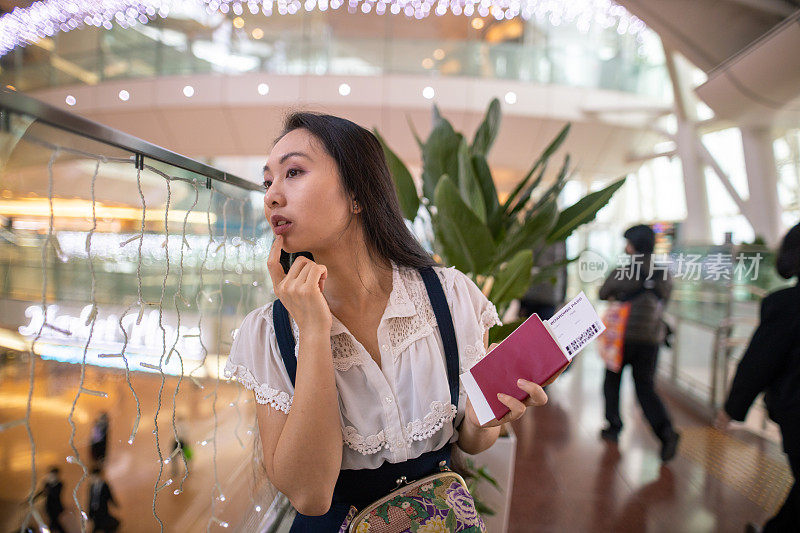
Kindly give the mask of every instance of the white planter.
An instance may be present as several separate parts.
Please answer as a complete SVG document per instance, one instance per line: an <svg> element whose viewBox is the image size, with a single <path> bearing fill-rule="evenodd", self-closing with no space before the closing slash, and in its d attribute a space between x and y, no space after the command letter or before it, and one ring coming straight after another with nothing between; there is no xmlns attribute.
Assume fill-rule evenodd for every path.
<svg viewBox="0 0 800 533"><path fill-rule="evenodd" d="M468 456L474 463L476 468L485 467L488 474L495 478L502 489L501 493L486 480L482 480L478 483L477 492L481 501L495 511L495 515L483 518L489 533L506 533L508 526L515 465L515 458L517 438L509 424L508 428L509 434L498 439L492 447L485 451L473 456Z"/></svg>

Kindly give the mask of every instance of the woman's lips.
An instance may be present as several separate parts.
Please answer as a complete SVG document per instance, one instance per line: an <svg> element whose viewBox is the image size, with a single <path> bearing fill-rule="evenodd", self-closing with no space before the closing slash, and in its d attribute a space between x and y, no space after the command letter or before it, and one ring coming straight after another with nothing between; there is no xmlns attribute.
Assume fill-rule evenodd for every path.
<svg viewBox="0 0 800 533"><path fill-rule="evenodd" d="M282 224L273 228L273 232L277 235L282 235L287 232L291 228L292 224L291 222L287 222L287 223Z"/></svg>

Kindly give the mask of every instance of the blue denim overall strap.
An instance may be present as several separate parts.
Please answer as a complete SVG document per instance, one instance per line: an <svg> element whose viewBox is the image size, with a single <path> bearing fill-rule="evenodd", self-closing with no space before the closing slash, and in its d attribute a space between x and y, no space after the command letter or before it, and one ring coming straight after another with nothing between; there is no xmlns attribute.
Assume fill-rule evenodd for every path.
<svg viewBox="0 0 800 533"><path fill-rule="evenodd" d="M449 443L439 449L425 453L418 457L401 463L385 462L376 469L342 470L335 486L331 508L324 516L307 516L298 513L291 528L291 533L315 532L337 532L352 505L360 509L378 499L395 488L397 479L404 475L409 481L436 472L441 461L450 464L451 444ZM443 342L451 401L452 405L458 405L459 385L458 371L459 367L458 349L452 317L440 280L431 266L419 270L426 287ZM287 310L277 299L273 305L273 322L281 355L292 383L295 384L297 364L295 353L295 343Z"/></svg>

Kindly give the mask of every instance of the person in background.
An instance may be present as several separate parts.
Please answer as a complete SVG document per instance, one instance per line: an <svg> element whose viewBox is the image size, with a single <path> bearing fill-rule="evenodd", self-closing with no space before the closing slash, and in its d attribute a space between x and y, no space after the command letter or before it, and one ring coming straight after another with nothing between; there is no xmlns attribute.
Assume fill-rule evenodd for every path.
<svg viewBox="0 0 800 533"><path fill-rule="evenodd" d="M520 301L520 318L527 318L536 313L543 320L549 320L563 303L565 299L567 286L567 276L566 265L557 268L552 274L552 277L541 282L532 284ZM537 259L537 264L534 270L534 274L543 269L562 262L566 260L566 242L560 241L544 248Z"/></svg>
<svg viewBox="0 0 800 533"><path fill-rule="evenodd" d="M92 468L90 481L89 494L89 508L88 517L93 523L93 533L97 533L101 531L114 533L117 530L120 524L119 520L109 513L109 502L117 508L118 504L114 499L110 488L103 476L102 470L98 465Z"/></svg>
<svg viewBox="0 0 800 533"><path fill-rule="evenodd" d="M65 530L60 521L60 517L64 509L61 499L61 493L63 484L59 476L60 472L58 466L52 466L49 470L45 478L44 486L34 497L35 500L43 496L45 497L45 509L47 516L48 527L52 533L64 532Z"/></svg>
<svg viewBox="0 0 800 533"><path fill-rule="evenodd" d="M652 256L655 244L655 233L648 225L636 225L625 231L626 246L625 252L631 256L631 265L619 267L611 272L599 291L599 299L630 302L630 310L624 334L621 367L617 373L607 368L604 383L605 413L608 424L601 432L601 437L612 442L617 442L619 433L623 427L619 407L619 396L622 371L627 364L631 366L638 400L649 424L662 445L660 453L662 461L667 462L675 456L680 435L674 429L669 415L654 386L659 346L665 340L666 326L662 319L662 314L671 293L672 281L666 268L655 268Z"/></svg>
<svg viewBox="0 0 800 533"><path fill-rule="evenodd" d="M797 484L800 477L800 282L791 287L779 290L765 297L761 303L760 323L753 335L746 351L740 361L724 406L718 413L715 425L720 429L726 429L731 420L743 421L755 399L761 392L765 392L764 399L769 415L780 427L783 445L794 479L794 483L783 505L776 515L765 524L763 532L800 532L800 489ZM783 279L800 278L800 223L787 233L781 244L776 262L776 268ZM749 524L748 531L759 530L754 526Z"/></svg>
<svg viewBox="0 0 800 533"><path fill-rule="evenodd" d="M102 412L93 425L91 435L91 453L93 460L97 463L102 464L105 460L107 444L109 421L108 412Z"/></svg>

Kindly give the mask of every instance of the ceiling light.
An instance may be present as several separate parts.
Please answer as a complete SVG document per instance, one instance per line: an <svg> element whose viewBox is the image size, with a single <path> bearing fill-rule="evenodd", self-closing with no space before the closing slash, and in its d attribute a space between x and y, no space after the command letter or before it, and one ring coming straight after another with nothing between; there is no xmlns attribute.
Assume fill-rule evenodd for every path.
<svg viewBox="0 0 800 533"><path fill-rule="evenodd" d="M425 58L422 62L422 66L426 69L431 69L434 65L434 61L430 58Z"/></svg>
<svg viewBox="0 0 800 533"><path fill-rule="evenodd" d="M68 95L65 100L66 104L70 106L72 106L76 105L76 98L72 95Z"/></svg>
<svg viewBox="0 0 800 533"><path fill-rule="evenodd" d="M190 85L188 85L183 88L183 93L187 98L193 96L195 92L193 87Z"/></svg>
<svg viewBox="0 0 800 533"><path fill-rule="evenodd" d="M340 95L344 96L348 96L350 94L351 90L350 86L348 84L344 83L340 85L338 90Z"/></svg>
<svg viewBox="0 0 800 533"><path fill-rule="evenodd" d="M504 98L506 103L512 105L516 103L517 101L517 97L516 93L512 92L507 92Z"/></svg>
<svg viewBox="0 0 800 533"><path fill-rule="evenodd" d="M119 99L123 101L128 101L130 97L129 91L125 90L121 90L118 94Z"/></svg>
<svg viewBox="0 0 800 533"><path fill-rule="evenodd" d="M441 60L444 58L445 54L444 50L440 48L436 49L433 53L433 57L437 60Z"/></svg>
<svg viewBox="0 0 800 533"><path fill-rule="evenodd" d="M528 20L534 17L541 22L547 21L554 26L577 22L579 31L586 33L591 29L588 25L615 29L619 34L631 33L640 42L647 25L616 2L608 0L481 0L442 2L431 0L384 0L376 3L372 0L349 0L348 11L359 11L383 13L388 9L395 15L403 11L406 16L421 19L437 14L441 16L447 11L456 16L463 14L470 18L476 11L483 19L491 16L497 20L517 18ZM118 0L103 2L96 0L39 0L0 16L0 57L16 48L39 42L60 32L66 32L91 26L112 30L115 23L124 28L134 24L146 24L157 17L166 18L170 15L170 5L179 3L168 0ZM198 0L208 14L221 13L226 16L231 10L236 16L233 22L238 29L244 26L242 0ZM306 9L317 9L323 13L329 8L338 9L344 2L340 0L305 0ZM279 0L277 12L281 14L295 14L302 6L300 0ZM273 0L260 2L246 2L251 13L258 11L258 4L263 4L261 10L265 16L273 15ZM476 31L485 27L485 21L474 17L470 23Z"/></svg>
<svg viewBox="0 0 800 533"><path fill-rule="evenodd" d="M429 86L427 86L423 89L422 93L423 97L427 99L431 99L435 96L435 92L433 88Z"/></svg>
<svg viewBox="0 0 800 533"><path fill-rule="evenodd" d="M259 28L257 28L252 31L252 36L253 38L258 40L262 38L263 38L264 34L263 30Z"/></svg>
<svg viewBox="0 0 800 533"><path fill-rule="evenodd" d="M259 94L263 96L267 95L269 92L269 88L268 84L264 83L260 83L257 88Z"/></svg>

